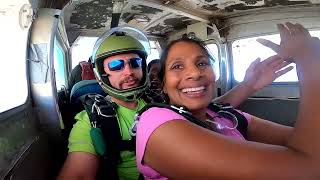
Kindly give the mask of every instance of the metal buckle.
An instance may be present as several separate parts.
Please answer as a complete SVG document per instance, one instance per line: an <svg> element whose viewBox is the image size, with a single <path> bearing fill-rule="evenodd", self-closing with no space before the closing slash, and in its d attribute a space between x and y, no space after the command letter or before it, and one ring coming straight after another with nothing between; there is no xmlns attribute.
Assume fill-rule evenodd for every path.
<svg viewBox="0 0 320 180"><path fill-rule="evenodd" d="M116 117L116 115L107 115L103 114L100 108L97 104L97 103L101 102L100 99L101 98L105 98L101 95L95 95L95 101L93 105L92 106L91 113L94 113L94 109L96 109L98 115L100 115L104 117Z"/></svg>
<svg viewBox="0 0 320 180"><path fill-rule="evenodd" d="M179 108L173 105L170 105L170 107L176 110L178 110L178 111L180 114L185 113L193 115L188 111L187 111L182 107Z"/></svg>
<svg viewBox="0 0 320 180"><path fill-rule="evenodd" d="M210 118L212 120L206 119L206 122L208 122L215 125L215 128L219 130L227 129L231 130L236 129L238 125L238 121L237 117L233 114L227 111L226 111L221 110L217 112L218 115L222 117L227 118L229 120L231 120L234 125L233 127L228 127L230 126L223 125L214 121L214 118L216 117ZM232 118L227 117L225 116L228 115Z"/></svg>

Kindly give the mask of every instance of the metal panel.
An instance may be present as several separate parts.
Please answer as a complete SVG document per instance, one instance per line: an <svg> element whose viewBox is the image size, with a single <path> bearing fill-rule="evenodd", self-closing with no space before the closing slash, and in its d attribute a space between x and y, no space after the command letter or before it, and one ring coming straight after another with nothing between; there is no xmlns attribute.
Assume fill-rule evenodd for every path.
<svg viewBox="0 0 320 180"><path fill-rule="evenodd" d="M60 10L52 9L39 9L37 19L33 22L30 46L32 47L30 51L29 66L31 74L30 78L31 86L31 96L36 114L39 118L39 124L40 128L48 137L48 141L50 144L50 157L55 161L47 161L52 167L50 169L55 176L58 170L61 166L65 157L66 147L62 144L64 143L61 131L61 126L62 119L58 105L56 83L54 65L54 53L53 49L54 45L54 38L58 33ZM31 152L30 158L34 157ZM65 34L60 32L60 35ZM38 151L37 148L33 151Z"/></svg>
<svg viewBox="0 0 320 180"><path fill-rule="evenodd" d="M11 110L1 114L0 133L0 179L4 178L8 173L15 165L19 158L23 153L23 152L28 146L33 139L37 134L37 121L32 110L30 100L29 102L22 106Z"/></svg>
<svg viewBox="0 0 320 180"><path fill-rule="evenodd" d="M58 18L61 11L53 9L40 9L38 14L38 18L34 22L32 31L31 40L31 45L32 49L30 57L29 66L31 72L37 72L42 71L42 73L37 73L31 74L30 81L31 79L31 87L32 97L36 111L39 117L41 126L44 131L48 133L50 139L57 143L61 141L61 136L60 127L61 117L59 109L57 102L57 94L55 80L55 75L53 63L53 50L54 38L57 32L59 19Z"/></svg>
<svg viewBox="0 0 320 180"><path fill-rule="evenodd" d="M30 143L25 146L23 153L18 159L15 165L8 175L3 179L18 180L32 180L53 179L56 173L52 174L53 170L52 165L52 157L50 156L50 152L48 143L48 139L46 138L45 134L39 134L39 136L35 136Z"/></svg>
<svg viewBox="0 0 320 180"><path fill-rule="evenodd" d="M275 122L281 124L289 126L293 126L295 123L298 110L299 100L297 99L288 99L268 98L250 98L238 108L246 112L261 118Z"/></svg>
<svg viewBox="0 0 320 180"><path fill-rule="evenodd" d="M304 7L294 8L290 7L286 8L282 8L271 8L267 10L249 13L246 15L237 16L233 17L232 16L225 19L225 23L223 28L228 29L227 41L230 42L235 40L253 36L260 35L258 36L277 33L276 23L283 23L288 21L293 22L300 23L306 27L310 29L320 29L320 7Z"/></svg>

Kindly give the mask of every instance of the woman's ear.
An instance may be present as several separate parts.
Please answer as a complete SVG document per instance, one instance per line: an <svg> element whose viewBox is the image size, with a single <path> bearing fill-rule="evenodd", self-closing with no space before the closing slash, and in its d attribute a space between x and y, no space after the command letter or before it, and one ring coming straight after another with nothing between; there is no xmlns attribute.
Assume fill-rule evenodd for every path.
<svg viewBox="0 0 320 180"><path fill-rule="evenodd" d="M165 85L163 83L162 89L163 93L167 94L167 90Z"/></svg>
<svg viewBox="0 0 320 180"><path fill-rule="evenodd" d="M161 83L162 91L164 94L167 94L167 91L165 83L165 78L163 78Z"/></svg>
<svg viewBox="0 0 320 180"><path fill-rule="evenodd" d="M163 89L163 93L167 94L167 91L165 87Z"/></svg>
<svg viewBox="0 0 320 180"><path fill-rule="evenodd" d="M162 93L164 96L164 102L166 103L170 103L170 100L168 95L167 90L165 86L164 85L162 89Z"/></svg>

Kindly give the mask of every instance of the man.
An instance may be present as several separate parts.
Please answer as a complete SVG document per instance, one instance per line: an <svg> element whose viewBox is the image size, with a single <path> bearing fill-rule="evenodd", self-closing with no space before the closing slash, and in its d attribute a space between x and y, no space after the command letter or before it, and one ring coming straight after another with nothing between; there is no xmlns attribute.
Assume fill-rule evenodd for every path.
<svg viewBox="0 0 320 180"><path fill-rule="evenodd" d="M150 81L149 88L147 88L145 92L146 96L147 99L151 102L164 103L165 101L165 97L162 91L161 83L158 77L158 72L159 74L161 64L159 59L155 59L149 62L147 67L148 71L149 81Z"/></svg>
<svg viewBox="0 0 320 180"><path fill-rule="evenodd" d="M118 105L115 109L118 121L120 132L123 140L128 140L132 138L128 131L134 121L134 114L138 111L146 104L140 97L146 88L148 83L146 63L147 52L143 45L135 38L120 32L124 29L118 28L115 32L100 38L97 42L101 42L95 49L96 51L93 57L94 69L96 77L103 90L111 96L111 101ZM100 156L97 152L90 132L92 128L89 117L85 110L77 114L75 118L77 121L70 134L68 147L70 152L62 169L59 177L67 179L95 179L100 163ZM138 179L139 174L136 168L135 155L135 151L121 151L120 156L121 162L118 166L118 173L119 179ZM142 34L138 34L142 37L146 37Z"/></svg>
<svg viewBox="0 0 320 180"><path fill-rule="evenodd" d="M103 89L111 98L109 99L114 107L115 117L116 118L119 131L122 141L129 141L135 143L133 135L130 132L136 112L144 107L147 103L141 97L147 88L148 82L147 65L146 67L147 49L141 44L146 44L125 33L133 28L120 28L112 29L97 40L92 58L94 65L94 70L96 78ZM64 165L59 175L58 179L96 179L98 170L100 168L99 172L116 171L112 172L114 176L108 176L111 174L104 174L104 179L112 179L116 176L120 179L139 179L139 173L136 167L135 150L121 150L119 157L108 154L113 147L107 145L112 141L117 142L118 140L108 137L103 124L98 126L94 118L85 111L82 111L75 116L77 121L72 129L69 139L69 153ZM267 84L288 70L283 70L275 75L276 67L274 66L261 65L263 68L255 68L257 71L251 71L250 77L245 81L245 85L241 85L229 92L227 97L218 98L220 102L227 102L223 99L229 100L236 105L239 101L236 95L241 93L240 101L246 98L261 85ZM138 30L134 30L144 41L148 41L145 35ZM100 103L98 98L94 103L92 107L101 110L95 106ZM103 162L115 160L110 165L105 166ZM265 78L261 78L265 81L255 77L263 73ZM253 64L260 67L261 62ZM100 112L100 117L105 115ZM103 122L109 122L109 118L108 120ZM100 132L101 129L103 136Z"/></svg>
<svg viewBox="0 0 320 180"><path fill-rule="evenodd" d="M157 84L160 83L158 76L158 74L160 70L160 65L161 67L160 61L159 59L155 59L153 60L152 60L149 62L147 67L148 71L149 78L151 85L153 81L154 82L157 82Z"/></svg>

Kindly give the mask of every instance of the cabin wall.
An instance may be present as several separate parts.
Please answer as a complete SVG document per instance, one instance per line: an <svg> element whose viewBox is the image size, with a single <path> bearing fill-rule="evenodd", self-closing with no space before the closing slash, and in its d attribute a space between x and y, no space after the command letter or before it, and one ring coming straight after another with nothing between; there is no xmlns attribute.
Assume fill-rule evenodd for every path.
<svg viewBox="0 0 320 180"><path fill-rule="evenodd" d="M61 138L60 116L57 101L57 92L55 84L55 70L53 64L53 45L54 35L57 31L59 15L59 10L49 9L40 9L37 9L37 16L33 23L30 36L30 45L27 52L29 55L27 63L28 75L28 83L30 87L29 96L27 102L21 106L8 111L1 114L0 123L1 136L0 141L1 152L0 161L0 179L8 179L12 180L19 179L54 179L58 172L63 162L66 149ZM32 1L36 4L38 2Z"/></svg>

